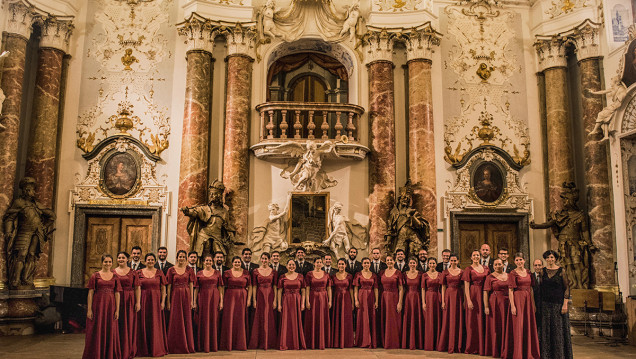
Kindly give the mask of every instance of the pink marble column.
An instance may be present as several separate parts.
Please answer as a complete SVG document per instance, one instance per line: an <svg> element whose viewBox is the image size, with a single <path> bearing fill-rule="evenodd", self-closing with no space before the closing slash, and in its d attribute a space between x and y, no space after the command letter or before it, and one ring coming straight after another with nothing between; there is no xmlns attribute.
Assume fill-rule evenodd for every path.
<svg viewBox="0 0 636 359"><path fill-rule="evenodd" d="M437 208L436 185L434 129L432 102L431 61L419 58L407 61L408 73L408 91L409 119L408 123L409 149L408 157L409 163L409 178L416 187L414 191L414 206L430 224L431 234L429 249L429 253L437 253Z"/></svg>
<svg viewBox="0 0 636 359"><path fill-rule="evenodd" d="M210 52L201 50L192 50L187 52L186 89L180 163L178 202L178 208L198 205L207 203L208 172L209 160L210 125L213 59ZM177 233L176 250L188 250L190 245L190 238L186 229L189 218L179 212L177 223Z"/></svg>
<svg viewBox="0 0 636 359"><path fill-rule="evenodd" d="M7 15L8 19L6 28L3 37L4 45L3 49L10 52L9 56L3 59L2 78L0 85L3 92L6 97L3 104L0 122L5 128L0 130L0 189L0 218L4 215L14 197L14 188L16 172L21 109L27 40L31 32L32 18L31 9L21 3L9 4ZM6 280L6 246L4 235L0 235L0 284Z"/></svg>
<svg viewBox="0 0 636 359"><path fill-rule="evenodd" d="M230 221L236 230L235 240L247 244L249 201L249 131L252 76L253 58L243 54L238 53L227 56L227 66L226 101L225 134L223 166L223 181L228 191L226 202L230 209Z"/></svg>
<svg viewBox="0 0 636 359"><path fill-rule="evenodd" d="M607 149L607 142L602 142L603 135L599 133L590 134L595 126L598 113L603 109L602 97L594 97L582 96L581 99L585 138L584 154L585 177L587 196L587 208L590 219L590 231L592 240L598 251L593 254L592 269L590 284L603 287L616 286L614 268L614 244L612 224L611 187L609 175ZM581 88L593 91L601 90L601 58L591 57L579 61L581 80Z"/></svg>
<svg viewBox="0 0 636 359"><path fill-rule="evenodd" d="M370 223L369 236L369 249L377 247L385 248L385 242L384 237L387 230L387 219L395 201L396 177L395 127L394 100L394 64L387 60L377 60L368 64L369 88L369 121L370 125L369 138L370 151L369 156L369 219Z"/></svg>

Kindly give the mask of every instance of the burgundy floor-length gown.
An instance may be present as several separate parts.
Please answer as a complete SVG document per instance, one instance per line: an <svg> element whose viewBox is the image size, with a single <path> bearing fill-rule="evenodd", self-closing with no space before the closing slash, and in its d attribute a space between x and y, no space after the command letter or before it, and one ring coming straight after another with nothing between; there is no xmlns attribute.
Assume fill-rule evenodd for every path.
<svg viewBox="0 0 636 359"><path fill-rule="evenodd" d="M167 334L169 354L186 354L195 352L192 319L192 305L191 294L189 284L195 282L195 276L194 271L187 266L183 274L178 274L175 267L171 267L167 273L167 282L171 287L170 317Z"/></svg>
<svg viewBox="0 0 636 359"><path fill-rule="evenodd" d="M333 283L332 320L332 347L337 348L352 348L354 343L353 328L353 305L350 291L352 287L353 276L347 273L346 277L342 280L338 279L335 274L332 278Z"/></svg>
<svg viewBox="0 0 636 359"><path fill-rule="evenodd" d="M219 313L220 295L219 286L223 286L223 282L222 273L216 269L211 276L205 276L202 270L196 274L198 292L196 317L197 335L196 341L197 343L197 350L203 352L214 352L218 351Z"/></svg>
<svg viewBox="0 0 636 359"><path fill-rule="evenodd" d="M441 299L441 294L442 276L440 272L435 279L431 278L428 273L423 273L421 281L421 285L425 292L425 296L427 307L423 314L424 316L424 350L432 351L436 349L440 334L442 318Z"/></svg>
<svg viewBox="0 0 636 359"><path fill-rule="evenodd" d="M300 292L304 287L304 280L302 274L297 274L296 279L289 279L283 274L278 281L278 289L282 289L280 325L279 330L279 350L295 350L306 349L306 345L302 322L302 314L301 305L302 297Z"/></svg>
<svg viewBox="0 0 636 359"><path fill-rule="evenodd" d="M415 278L412 279L408 277L408 273L404 274L405 291L403 313L402 341L401 345L402 349L423 349L422 338L423 340L424 319L422 311L421 290L421 284L422 274L418 272Z"/></svg>
<svg viewBox="0 0 636 359"><path fill-rule="evenodd" d="M489 297L489 308L490 314L486 316L486 325L487 339L485 349L485 355L497 358L511 358L513 352L512 335L507 335L513 329L509 327L512 320L510 310L510 306L508 294L509 280L503 281L498 279L491 274L486 279L484 286L484 290L490 292Z"/></svg>
<svg viewBox="0 0 636 359"><path fill-rule="evenodd" d="M150 278L145 277L142 270L137 271L138 281L138 285L141 289L140 306L140 310L137 314L137 330L136 356L150 356L154 357L168 355L167 338L164 320L163 310L161 308L161 285L167 285L165 276L161 270L156 270L154 276Z"/></svg>
<svg viewBox="0 0 636 359"><path fill-rule="evenodd" d="M462 280L470 283L469 291L470 299L473 305L472 311L466 304L465 329L466 327L465 350L465 354L474 354L485 355L485 343L486 339L485 324L485 316L483 310L483 288L484 282L489 273L489 268L482 266L483 271L481 274L471 266L469 266L463 270Z"/></svg>
<svg viewBox="0 0 636 359"><path fill-rule="evenodd" d="M401 335L401 314L397 310L397 306L399 298L398 286L403 284L403 275L399 270L395 270L390 277L385 275L385 270L380 273L381 292L380 299L381 332L382 344L385 349L399 349L401 343L400 339Z"/></svg>
<svg viewBox="0 0 636 359"><path fill-rule="evenodd" d="M251 334L249 344L249 349L276 349L278 344L278 335L275 322L273 304L276 295L274 289L277 284L278 280L277 272L272 269L270 274L266 276L261 274L259 269L252 270L252 285L256 285L256 308L252 325Z"/></svg>
<svg viewBox="0 0 636 359"><path fill-rule="evenodd" d="M514 302L517 314L512 316L512 321L514 340L514 351L513 358L519 358L538 359L540 356L540 352L533 299L532 289L534 284L534 276L528 271L526 271L526 276L522 277L515 269L509 275L508 279L510 288L514 288ZM512 332L508 329L509 334Z"/></svg>
<svg viewBox="0 0 636 359"><path fill-rule="evenodd" d="M449 270L446 270L441 273L442 279L442 284L446 285L445 297L443 299L445 304L445 308L442 312L442 324L437 349L439 351L446 351L449 353L462 353L464 340L464 294L462 286L462 270L455 276L450 274Z"/></svg>
<svg viewBox="0 0 636 359"><path fill-rule="evenodd" d="M357 310L356 337L356 346L363 348L377 348L377 326L376 321L375 298L374 290L378 288L378 281L377 276L373 273L368 279L363 276L361 272L357 272L354 278L353 285L359 287L358 292L358 298L359 306Z"/></svg>
<svg viewBox="0 0 636 359"><path fill-rule="evenodd" d="M136 342L135 340L136 336L135 292L135 287L138 280L136 272L131 269L126 275L121 276L115 272L115 274L118 278L122 288L122 292L120 298L119 325L119 336L121 351L121 355L122 359L130 359L135 357L136 349L135 350Z"/></svg>
<svg viewBox="0 0 636 359"><path fill-rule="evenodd" d="M229 351L234 350L247 350L247 302L248 288L251 284L251 280L249 272L245 269L240 277L234 277L232 268L223 274L223 281L226 286L224 297L223 313L221 334L220 349Z"/></svg>
<svg viewBox="0 0 636 359"><path fill-rule="evenodd" d="M304 284L308 291L310 305L310 309L305 308L304 333L307 349L323 349L331 347L331 327L329 311L327 287L332 287L332 281L330 275L323 271L323 276L319 279L314 276L315 272L311 271L304 276Z"/></svg>
<svg viewBox="0 0 636 359"><path fill-rule="evenodd" d="M115 292L121 292L122 290L118 277L114 274L110 280L105 280L101 278L100 272L95 272L90 279L87 288L94 290L92 305L93 319L86 319L86 327L85 346L83 354L84 359L92 359L96 358L105 359L117 359L121 358L121 351L119 339L119 333L118 322L115 318L116 303L115 298Z"/></svg>

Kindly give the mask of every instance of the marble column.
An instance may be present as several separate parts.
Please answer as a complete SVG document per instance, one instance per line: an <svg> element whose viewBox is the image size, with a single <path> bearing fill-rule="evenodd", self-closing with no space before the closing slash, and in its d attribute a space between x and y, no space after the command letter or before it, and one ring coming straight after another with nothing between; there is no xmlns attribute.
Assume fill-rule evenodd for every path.
<svg viewBox="0 0 636 359"><path fill-rule="evenodd" d="M369 158L369 219L370 223L369 234L369 250L378 247L382 250L388 249L384 239L387 229L387 220L390 212L395 202L396 180L396 164L394 94L394 65L392 61L392 54L394 38L384 30L379 32L370 32L366 40L368 76L369 86L369 145L370 149Z"/></svg>
<svg viewBox="0 0 636 359"><path fill-rule="evenodd" d="M436 185L435 153L431 70L432 64L432 47L439 45L439 37L428 29L424 31L410 33L407 41L408 97L409 112L408 123L408 160L409 178L415 186L414 193L414 206L430 224L431 234L428 252L437 253L437 208Z"/></svg>
<svg viewBox="0 0 636 359"><path fill-rule="evenodd" d="M187 47L186 60L187 64L185 81L186 87L179 176L178 208L199 205L207 203L207 188L209 184L208 172L209 162L210 123L213 64L212 51L215 33L210 32L204 21L195 18L178 25L179 35L185 36L187 40ZM188 250L190 245L190 238L187 232L188 217L179 212L177 222L177 229L176 250Z"/></svg>
<svg viewBox="0 0 636 359"><path fill-rule="evenodd" d="M52 17L42 23L42 35L38 57L38 62L33 103L33 108L27 153L25 176L33 177L37 181L36 198L44 207L55 208L55 191L58 159L57 154L59 113L63 67L63 60L72 28L71 21L56 21ZM36 266L35 278L46 278L51 274L49 259L51 242L47 242L41 247L42 252Z"/></svg>
<svg viewBox="0 0 636 359"><path fill-rule="evenodd" d="M0 129L0 187L0 218L4 215L14 197L14 188L16 172L20 122L27 42L31 34L33 18L32 9L21 2L9 3L6 16L7 20L3 36L4 50L10 52L9 56L3 59L2 78L0 86L5 96L0 122L5 129ZM3 234L0 238L0 283L6 281L6 246Z"/></svg>
<svg viewBox="0 0 636 359"><path fill-rule="evenodd" d="M598 251L593 254L591 279L590 284L596 287L615 287L614 259L614 245L612 224L611 187L607 151L608 141L602 142L603 136L600 132L591 133L595 126L598 113L603 109L602 97L593 96L581 96L582 112L582 119L585 136L584 153L585 183L587 195L587 211L590 218L590 231L592 240ZM583 90L597 91L601 90L602 79L600 50L599 45L599 27L594 24L587 24L577 30L573 38L577 49L581 86Z"/></svg>
<svg viewBox="0 0 636 359"><path fill-rule="evenodd" d="M560 195L563 182L574 182L575 178L571 126L568 91L567 62L565 53L566 39L557 36L537 40L535 44L539 57L539 65L545 77L546 117L548 161L547 165L548 171L548 198L550 213L561 209L563 204ZM551 247L558 248L555 238L553 236Z"/></svg>
<svg viewBox="0 0 636 359"><path fill-rule="evenodd" d="M249 140L252 82L252 72L254 59L253 46L256 36L255 28L238 26L227 30L226 37L228 45L226 95L223 170L223 182L227 189L226 203L230 209L230 221L236 231L235 240L244 243L248 243L249 183Z"/></svg>

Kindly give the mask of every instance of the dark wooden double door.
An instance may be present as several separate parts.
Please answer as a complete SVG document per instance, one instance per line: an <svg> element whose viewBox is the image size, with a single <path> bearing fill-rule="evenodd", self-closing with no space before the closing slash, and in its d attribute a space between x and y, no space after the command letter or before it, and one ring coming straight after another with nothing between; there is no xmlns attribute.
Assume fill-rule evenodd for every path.
<svg viewBox="0 0 636 359"><path fill-rule="evenodd" d="M491 258L497 258L497 254L500 248L506 248L511 258L520 248L518 228L518 223L485 223L459 222L459 247L458 251L461 269L471 264L471 254L474 249L479 250L482 244L486 243L490 245L491 249Z"/></svg>

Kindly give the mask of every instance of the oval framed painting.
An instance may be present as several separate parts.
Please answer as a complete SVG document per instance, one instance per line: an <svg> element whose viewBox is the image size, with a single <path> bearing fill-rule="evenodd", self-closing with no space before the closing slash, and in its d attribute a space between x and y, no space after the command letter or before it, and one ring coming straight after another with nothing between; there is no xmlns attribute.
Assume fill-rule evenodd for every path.
<svg viewBox="0 0 636 359"><path fill-rule="evenodd" d="M486 161L477 165L471 175L471 179L473 192L478 199L488 204L493 204L501 197L505 186L504 180L505 176L501 168L493 162Z"/></svg>
<svg viewBox="0 0 636 359"><path fill-rule="evenodd" d="M116 198L126 198L136 193L140 183L140 167L135 156L129 152L122 152L114 151L112 154L105 156L102 167L100 184L102 189L109 197Z"/></svg>

